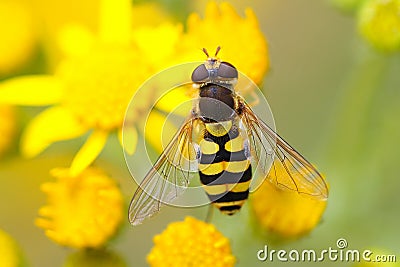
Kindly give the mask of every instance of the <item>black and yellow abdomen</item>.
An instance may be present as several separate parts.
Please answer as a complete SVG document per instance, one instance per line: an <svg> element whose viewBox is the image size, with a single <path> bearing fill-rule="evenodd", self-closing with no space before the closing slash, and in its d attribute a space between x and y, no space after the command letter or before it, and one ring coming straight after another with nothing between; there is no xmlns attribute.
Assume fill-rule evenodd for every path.
<svg viewBox="0 0 400 267"><path fill-rule="evenodd" d="M240 210L245 201L248 197L250 184L252 175L250 160L246 151L246 139L237 126L233 124L232 120L220 122L205 123L205 128L204 138L200 143L200 149L201 153L199 161L199 169L200 179L211 202L225 214L231 215Z"/></svg>

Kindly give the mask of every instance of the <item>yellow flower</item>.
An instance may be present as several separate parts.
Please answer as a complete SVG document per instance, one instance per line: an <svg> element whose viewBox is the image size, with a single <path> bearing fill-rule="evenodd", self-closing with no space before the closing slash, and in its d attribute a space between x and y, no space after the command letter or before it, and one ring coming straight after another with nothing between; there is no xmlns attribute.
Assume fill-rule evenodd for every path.
<svg viewBox="0 0 400 267"><path fill-rule="evenodd" d="M400 51L400 0L367 0L360 9L358 15L358 24L359 30L364 38L374 46L379 49L386 51Z"/></svg>
<svg viewBox="0 0 400 267"><path fill-rule="evenodd" d="M102 246L106 243L108 239L114 235L123 217L123 197L118 187L114 181L104 174L101 170L93 168L88 168L78 176L74 177L70 176L68 169L52 169L51 174L57 179L56 182L49 182L42 185L41 190L47 194L47 205L38 210L41 217L36 220L37 226L44 229L47 236L60 245L78 248L94 248Z"/></svg>
<svg viewBox="0 0 400 267"><path fill-rule="evenodd" d="M147 25L131 28L132 12L129 0L101 0L99 33L95 35L79 25L72 25L60 34L60 43L65 55L54 75L45 75L27 76L11 79L0 84L0 103L50 107L33 119L22 134L21 147L22 154L28 157L35 157L53 143L78 137L90 132L90 135L71 163L71 175L76 176L92 163L102 150L111 132L117 131L121 141L125 111L131 98L142 83L149 77L166 67L191 59L204 60L199 48L206 44L197 40L213 39L205 35L208 30L218 29L215 37L216 43L225 46L226 60L230 60L249 76L260 83L268 64L266 44L254 14L251 10L246 10L247 18L242 20L228 3L221 4L221 13L212 10L218 7L213 2L208 5L206 18L202 21L193 14L188 22L189 33L184 33L181 24L162 23L156 26ZM125 129L131 138L124 144L124 148L130 155L135 151L138 135L137 129L143 119L143 111L152 106L157 99L153 94L154 88L150 89L130 112L130 121ZM152 115L152 131L147 131L146 136L155 148L160 148L159 130L164 125L165 119L164 113ZM174 103L156 107L167 114L176 104L189 99L183 94L176 94ZM227 33L229 24L229 33L237 32L240 40L253 38L252 42L246 44L246 53L242 53L244 48ZM222 25L217 24L212 16L217 12ZM197 22L201 31L196 30L193 24ZM218 37L220 29L226 33ZM172 126L167 131L174 131Z"/></svg>
<svg viewBox="0 0 400 267"><path fill-rule="evenodd" d="M55 75L43 75L19 77L7 81L0 85L0 102L14 104L40 106L45 105L53 105L33 119L22 136L21 147L23 155L30 157L36 156L54 142L75 138L85 134L91 130L91 134L72 162L70 171L72 175L77 175L93 162L102 150L111 131L119 131L120 137L126 107L135 91L146 78L157 71L159 67L153 67L136 48L137 44L131 43L131 12L130 1L126 0L115 1L103 0L101 10L99 35L95 36L85 29L76 25L70 27L61 34L60 41L66 56L57 69ZM135 141L127 148L128 152L133 153L135 146ZM135 127L132 135L137 136ZM158 48L152 52L157 55ZM168 27L167 31L174 30ZM151 98L148 103L152 103Z"/></svg>
<svg viewBox="0 0 400 267"><path fill-rule="evenodd" d="M0 262L2 267L19 267L23 265L23 259L21 251L19 247L15 241L12 237L2 230L0 228L0 256L1 254Z"/></svg>
<svg viewBox="0 0 400 267"><path fill-rule="evenodd" d="M0 156L5 152L12 142L15 131L16 124L15 119L15 115L14 108L10 106L6 105L1 105L0 103L0 137L1 135L0 142Z"/></svg>
<svg viewBox="0 0 400 267"><path fill-rule="evenodd" d="M189 266L234 266L235 258L232 254L228 239L221 234L213 225L203 222L191 217L186 217L184 221L171 223L164 232L154 237L154 241L155 245L147 256L147 260L150 266L178 266L182 267Z"/></svg>
<svg viewBox="0 0 400 267"><path fill-rule="evenodd" d="M259 26L257 18L253 10L248 7L245 11L245 18L240 17L230 3L224 1L218 6L214 1L210 1L207 5L204 19L201 19L198 14L194 13L189 16L187 23L187 33L186 38L182 41L185 47L184 51L192 51L192 53L186 56L188 60L197 61L199 57L199 49L206 47L212 55L216 47L221 46L222 48L219 54L220 58L231 63L248 76L257 84L261 83L265 74L269 67L269 60L266 40Z"/></svg>
<svg viewBox="0 0 400 267"><path fill-rule="evenodd" d="M1 38L0 45L0 76L6 75L14 71L27 61L32 56L37 40L37 36L31 11L28 6L19 1L2 1L0 3L0 34Z"/></svg>
<svg viewBox="0 0 400 267"><path fill-rule="evenodd" d="M73 253L68 256L62 267L83 267L81 266L88 267L127 267L127 266L123 259L119 255L114 252L108 250L102 249L88 249L84 250L80 250Z"/></svg>
<svg viewBox="0 0 400 267"><path fill-rule="evenodd" d="M270 182L265 180L258 190L251 195L251 205L253 209L255 217L259 225L263 228L287 238L300 236L312 230L320 220L321 217L326 207L327 202L325 201L313 199L306 196L300 195L296 192L292 191L281 190ZM290 179L284 169L276 168L277 176ZM278 164L275 166L282 166Z"/></svg>

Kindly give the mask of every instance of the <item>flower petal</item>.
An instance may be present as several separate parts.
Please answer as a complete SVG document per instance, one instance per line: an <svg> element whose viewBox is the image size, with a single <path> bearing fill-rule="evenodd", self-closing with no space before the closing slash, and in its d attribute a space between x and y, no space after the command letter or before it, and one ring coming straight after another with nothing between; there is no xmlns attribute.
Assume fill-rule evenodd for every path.
<svg viewBox="0 0 400 267"><path fill-rule="evenodd" d="M122 147L129 155L133 155L135 153L137 145L138 139L138 133L136 127L132 126L124 126L123 132L121 128L118 133L118 138Z"/></svg>
<svg viewBox="0 0 400 267"><path fill-rule="evenodd" d="M157 102L156 107L161 110L168 113L174 112L174 114L180 115L186 117L189 113L192 106L192 100L194 96L188 93L188 88L184 87L180 87L170 91L166 94Z"/></svg>
<svg viewBox="0 0 400 267"><path fill-rule="evenodd" d="M58 39L59 44L60 48L64 54L64 55L69 56L79 56L89 52L93 44L95 38L93 34L87 29L80 25L72 24L64 27L59 34Z"/></svg>
<svg viewBox="0 0 400 267"><path fill-rule="evenodd" d="M0 62L0 76L10 75L19 70L30 60L32 59L32 56L36 50L37 41L39 36L35 26L34 13L30 5L21 1L0 1L0 15L1 21L0 30L1 36L0 49L1 53Z"/></svg>
<svg viewBox="0 0 400 267"><path fill-rule="evenodd" d="M108 131L100 130L95 130L89 137L86 142L79 151L76 155L72 162L71 166L70 171L71 176L76 176L80 174L84 170L95 160L105 146L109 133Z"/></svg>
<svg viewBox="0 0 400 267"><path fill-rule="evenodd" d="M145 129L145 138L158 153L162 152L172 138L174 133L177 131L177 127L176 127L165 117L160 113L156 111L150 112L150 114L146 122Z"/></svg>
<svg viewBox="0 0 400 267"><path fill-rule="evenodd" d="M99 33L102 40L107 43L111 43L128 44L130 40L131 36L132 16L132 10L131 1L127 0L101 0L100 11Z"/></svg>
<svg viewBox="0 0 400 267"><path fill-rule="evenodd" d="M29 75L10 79L0 84L0 103L4 103L17 105L40 106L59 103L62 96L62 83L52 75Z"/></svg>
<svg viewBox="0 0 400 267"><path fill-rule="evenodd" d="M52 107L42 112L32 120L25 130L21 138L21 151L24 156L29 157L33 157L37 155L54 142L75 138L84 134L88 129L79 123L69 111L61 107L58 106Z"/></svg>
<svg viewBox="0 0 400 267"><path fill-rule="evenodd" d="M220 7L221 13L228 18L236 20L240 20L241 18L238 14L234 8L230 3L226 2L221 2Z"/></svg>
<svg viewBox="0 0 400 267"><path fill-rule="evenodd" d="M16 119L16 114L15 110L13 106L5 105L0 105L0 137L1 135L0 142L0 159L3 154L10 147L14 140L16 133L17 126Z"/></svg>
<svg viewBox="0 0 400 267"><path fill-rule="evenodd" d="M210 1L206 6L205 16L208 17L218 19L220 18L221 14L217 4L215 1Z"/></svg>

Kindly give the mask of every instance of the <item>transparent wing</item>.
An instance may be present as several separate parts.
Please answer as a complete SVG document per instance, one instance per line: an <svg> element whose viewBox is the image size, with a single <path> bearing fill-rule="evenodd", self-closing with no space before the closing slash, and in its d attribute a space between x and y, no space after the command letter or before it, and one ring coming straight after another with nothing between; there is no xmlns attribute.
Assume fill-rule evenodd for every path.
<svg viewBox="0 0 400 267"><path fill-rule="evenodd" d="M178 131L157 160L154 165L146 175L136 191L131 201L129 209L129 220L132 225L136 225L142 223L142 221L158 212L163 204L168 204L181 195L187 188L192 177L197 171L197 150L193 137L193 130L201 121L192 114L185 122Z"/></svg>
<svg viewBox="0 0 400 267"><path fill-rule="evenodd" d="M243 110L242 117L242 122L247 130L248 134L250 150L252 161L262 177L259 182L252 190L253 192L266 177L271 182L280 188L292 190L322 200L328 198L328 188L325 180L312 164L310 163L299 153L265 123L255 115L249 106L245 103L243 99L239 99L239 104Z"/></svg>

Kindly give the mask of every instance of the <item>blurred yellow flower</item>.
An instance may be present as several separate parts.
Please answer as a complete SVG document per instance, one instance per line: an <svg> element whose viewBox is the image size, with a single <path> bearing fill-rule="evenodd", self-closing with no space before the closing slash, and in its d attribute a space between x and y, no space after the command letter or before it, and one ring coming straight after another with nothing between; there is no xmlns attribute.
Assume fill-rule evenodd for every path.
<svg viewBox="0 0 400 267"><path fill-rule="evenodd" d="M230 62L242 72L248 76L257 84L261 83L269 67L269 61L267 43L258 23L258 20L253 10L250 7L245 10L245 18L240 17L231 4L227 2L222 2L218 5L215 1L210 1L207 5L204 20L198 14L192 13L189 17L187 23L187 33L182 43L185 46L184 51L192 51L186 56L187 60L195 60L199 58L198 54L199 48L206 47L211 54L218 45L222 47L219 56L222 60Z"/></svg>
<svg viewBox="0 0 400 267"><path fill-rule="evenodd" d="M0 45L0 76L9 74L16 70L29 60L33 53L37 42L37 33L35 27L34 21L32 16L32 12L27 5L20 1L8 1L0 0L0 34L1 38Z"/></svg>
<svg viewBox="0 0 400 267"><path fill-rule="evenodd" d="M7 81L0 85L0 102L24 105L53 105L33 119L26 129L22 137L21 148L23 155L30 157L36 156L54 142L75 138L80 136L91 130L91 134L71 164L71 175L77 175L93 162L103 148L110 132L116 130L121 131L125 110L131 97L142 82L159 68L151 66L131 41L132 34L131 25L131 10L130 1L126 0L113 1L103 0L101 10L99 35L95 36L87 30L77 25L70 26L59 36L65 56L54 75L43 75L19 77ZM132 153L135 148L133 143L127 150ZM152 52L156 55L159 49Z"/></svg>
<svg viewBox="0 0 400 267"><path fill-rule="evenodd" d="M20 248L12 237L2 230L0 228L0 256L1 254L0 262L2 267L18 267L22 266L23 262L24 262Z"/></svg>
<svg viewBox="0 0 400 267"><path fill-rule="evenodd" d="M63 267L95 267L127 267L127 265L124 261L119 255L114 252L108 250L102 249L88 249L86 250L80 250L73 253L68 256L64 264L63 263Z"/></svg>
<svg viewBox="0 0 400 267"><path fill-rule="evenodd" d="M296 192L283 190L279 188L267 180L265 180L261 186L250 196L252 209L253 209L256 220L262 228L278 234L286 238L295 237L302 235L312 230L318 223L326 207L327 201L317 200L306 196L300 195ZM285 170L278 168L275 170L282 179L290 178ZM277 167L282 165L276 164Z"/></svg>
<svg viewBox="0 0 400 267"><path fill-rule="evenodd" d="M57 1L45 0L20 0L28 2L32 7L35 16L34 18L38 25L38 29L40 36L40 47L46 55L46 65L47 69L53 71L60 61L64 56L60 48L56 37L65 26L72 23L82 25L93 31L97 28L99 6L101 1L97 0L86 0L83 2L80 0L61 0Z"/></svg>
<svg viewBox="0 0 400 267"><path fill-rule="evenodd" d="M8 149L13 140L13 137L15 133L16 122L16 118L14 108L11 106L5 105L1 105L0 103L0 137L1 135L0 142L0 156Z"/></svg>
<svg viewBox="0 0 400 267"><path fill-rule="evenodd" d="M150 266L178 266L182 267L189 266L234 266L236 258L232 255L229 240L225 237L211 224L203 222L191 217L186 217L184 221L171 223L164 232L154 237L154 246L148 255L147 260Z"/></svg>
<svg viewBox="0 0 400 267"><path fill-rule="evenodd" d="M96 35L79 25L70 25L60 35L60 43L65 55L54 75L45 75L27 76L11 79L0 84L0 103L50 107L34 118L26 128L21 138L21 151L24 156L35 157L53 143L78 137L90 132L89 137L72 161L70 170L72 176L76 176L92 163L101 152L111 132L117 131L122 142L122 126L126 109L131 98L142 83L150 76L171 65L201 58L200 48L204 45L223 45L226 52L225 60L229 60L257 82L260 82L268 66L266 42L260 30L254 13L248 8L246 19L241 19L228 3L221 3L220 10L214 2L208 3L206 19L202 20L193 13L188 21L188 32L184 33L182 24L161 23L156 26L144 25L132 28L132 17L131 2L127 0L101 0L99 33ZM131 118L129 133L132 137L124 148L130 154L135 151L138 136L137 127L137 120L143 120L143 110L154 104L153 94L150 90L135 109ZM160 148L159 131L165 123L165 115L161 114L152 123L152 131L147 131L146 137L155 148ZM176 94L174 103L185 101L189 97L183 94ZM176 106L170 104L165 107L157 107L163 111L168 112ZM206 34L218 29L211 37ZM215 40L211 43L205 43L201 40ZM147 14L150 21L152 14ZM216 14L220 19L215 21Z"/></svg>
<svg viewBox="0 0 400 267"><path fill-rule="evenodd" d="M36 225L45 230L45 234L55 242L61 245L77 248L94 248L103 246L116 232L123 218L123 197L116 183L99 169L92 168L88 168L78 176L74 177L70 176L68 169L60 169L52 169L51 173L57 180L54 182L47 182L42 185L41 190L47 194L47 204L38 211L41 217L36 220Z"/></svg>
<svg viewBox="0 0 400 267"><path fill-rule="evenodd" d="M358 24L359 30L364 38L377 48L386 51L400 51L400 0L367 0L360 9L358 15Z"/></svg>

